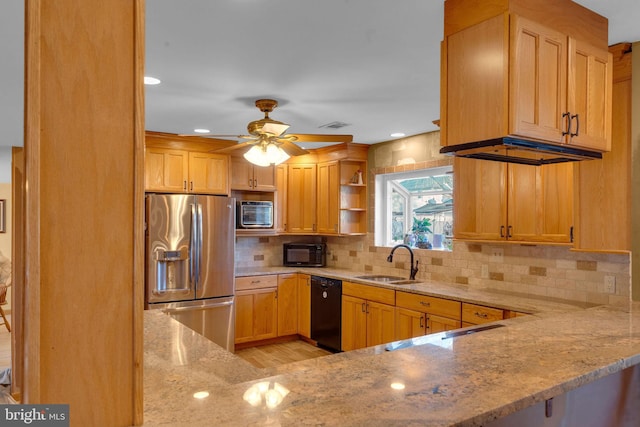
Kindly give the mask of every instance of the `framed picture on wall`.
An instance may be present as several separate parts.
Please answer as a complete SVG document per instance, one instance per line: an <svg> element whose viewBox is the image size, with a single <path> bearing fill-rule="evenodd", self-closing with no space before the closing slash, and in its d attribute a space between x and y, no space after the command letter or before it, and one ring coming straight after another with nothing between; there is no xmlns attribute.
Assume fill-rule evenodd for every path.
<svg viewBox="0 0 640 427"><path fill-rule="evenodd" d="M0 233L6 233L6 199L0 199Z"/></svg>

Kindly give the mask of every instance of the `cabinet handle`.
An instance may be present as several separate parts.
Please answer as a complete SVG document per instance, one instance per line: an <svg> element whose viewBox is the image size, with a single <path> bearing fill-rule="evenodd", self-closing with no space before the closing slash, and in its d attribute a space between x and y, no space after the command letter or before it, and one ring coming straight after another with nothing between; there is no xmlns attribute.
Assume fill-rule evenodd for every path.
<svg viewBox="0 0 640 427"><path fill-rule="evenodd" d="M572 137L580 135L579 134L579 116L580 115L576 114L570 117L571 120L575 118L576 120L576 132L574 133L570 133L571 138Z"/></svg>
<svg viewBox="0 0 640 427"><path fill-rule="evenodd" d="M420 328L425 328L424 321L424 316L421 316L420 319Z"/></svg>
<svg viewBox="0 0 640 427"><path fill-rule="evenodd" d="M369 304L367 303L365 303L366 309L366 313L369 314L369 310L368 310L369 308Z"/></svg>
<svg viewBox="0 0 640 427"><path fill-rule="evenodd" d="M481 318L486 319L488 318L488 314L486 313L475 312L474 314L476 317L480 317Z"/></svg>
<svg viewBox="0 0 640 427"><path fill-rule="evenodd" d="M257 179L254 179L253 182L253 187L256 188L257 188Z"/></svg>
<svg viewBox="0 0 640 427"><path fill-rule="evenodd" d="M571 226L570 229L570 242L574 242L574 226Z"/></svg>
<svg viewBox="0 0 640 427"><path fill-rule="evenodd" d="M505 237L504 230L505 232L505 226L503 225L501 226L500 227L500 237L503 238Z"/></svg>
<svg viewBox="0 0 640 427"><path fill-rule="evenodd" d="M251 283L253 284L257 284L261 282L261 280L252 280Z"/></svg>
<svg viewBox="0 0 640 427"><path fill-rule="evenodd" d="M365 304L367 304L363 302L361 305L361 309L363 313L366 313Z"/></svg>
<svg viewBox="0 0 640 427"><path fill-rule="evenodd" d="M193 187L194 189L193 185L193 181L190 181L190 191L193 191Z"/></svg>
<svg viewBox="0 0 640 427"><path fill-rule="evenodd" d="M566 128L567 130L562 132L562 136L571 135L571 114L568 112L562 114L562 118L566 118Z"/></svg>
<svg viewBox="0 0 640 427"><path fill-rule="evenodd" d="M254 180L250 179L248 181L248 186L251 187L253 186L253 181Z"/></svg>
<svg viewBox="0 0 640 427"><path fill-rule="evenodd" d="M512 226L508 226L507 229L507 238L511 238L513 237L512 230Z"/></svg>
<svg viewBox="0 0 640 427"><path fill-rule="evenodd" d="M183 182L183 188L186 192L187 188L187 182L185 179Z"/></svg>
<svg viewBox="0 0 640 427"><path fill-rule="evenodd" d="M420 304L426 307L430 307L430 303L429 302L421 301L420 300Z"/></svg>

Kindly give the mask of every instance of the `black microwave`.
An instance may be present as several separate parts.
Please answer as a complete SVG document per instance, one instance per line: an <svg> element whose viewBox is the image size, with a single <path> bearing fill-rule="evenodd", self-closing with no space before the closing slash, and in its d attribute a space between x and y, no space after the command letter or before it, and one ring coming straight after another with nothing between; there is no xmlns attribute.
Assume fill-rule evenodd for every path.
<svg viewBox="0 0 640 427"><path fill-rule="evenodd" d="M283 246L283 262L284 266L322 267L326 265L326 245L323 243L285 243Z"/></svg>

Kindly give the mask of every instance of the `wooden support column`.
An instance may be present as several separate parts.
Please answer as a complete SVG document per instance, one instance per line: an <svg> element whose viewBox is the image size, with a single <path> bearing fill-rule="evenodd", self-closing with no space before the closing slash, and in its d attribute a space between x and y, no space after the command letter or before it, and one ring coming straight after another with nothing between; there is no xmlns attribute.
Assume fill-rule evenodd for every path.
<svg viewBox="0 0 640 427"><path fill-rule="evenodd" d="M143 151L144 131L143 104L144 0L26 0L25 103L25 269L23 330L17 332L22 337L23 367L20 378L22 403L69 403L71 426L107 425L124 426L142 423L142 329L144 250L143 227Z"/></svg>

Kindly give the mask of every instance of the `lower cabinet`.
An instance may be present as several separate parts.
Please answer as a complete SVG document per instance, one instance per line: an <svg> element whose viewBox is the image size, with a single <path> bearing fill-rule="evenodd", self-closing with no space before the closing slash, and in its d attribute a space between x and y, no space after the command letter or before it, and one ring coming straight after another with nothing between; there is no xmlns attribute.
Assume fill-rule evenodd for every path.
<svg viewBox="0 0 640 427"><path fill-rule="evenodd" d="M262 276L240 277L236 278L236 290L235 307L236 311L235 330L235 340L236 344L272 338L276 337L278 332L278 308L277 304L278 282L276 274Z"/></svg>
<svg viewBox="0 0 640 427"><path fill-rule="evenodd" d="M309 283L309 275L293 273L289 274L237 277L235 305L236 316L235 323L235 343L238 344L297 334L300 322L305 327L305 322L301 322L300 316L306 316L306 331L301 332L305 336L309 336L310 324L310 285L306 290L299 284L304 282ZM298 304L306 298L307 303L302 308L302 314L299 314Z"/></svg>
<svg viewBox="0 0 640 427"><path fill-rule="evenodd" d="M395 291L388 289L380 288L348 282L343 282L342 311L342 351L348 351L394 341L395 331Z"/></svg>
<svg viewBox="0 0 640 427"><path fill-rule="evenodd" d="M505 312L501 309L468 303L462 303L462 317L463 327L471 326L501 320L505 318Z"/></svg>
<svg viewBox="0 0 640 427"><path fill-rule="evenodd" d="M311 334L311 321L310 323L311 315L311 292L310 275L306 274L298 274L298 320L297 324L298 328L298 334L306 338L310 338Z"/></svg>
<svg viewBox="0 0 640 427"><path fill-rule="evenodd" d="M395 333L395 340L407 339L423 335L456 329L461 327L461 303L456 301L399 291L396 294Z"/></svg>
<svg viewBox="0 0 640 427"><path fill-rule="evenodd" d="M298 333L298 274L284 274L278 275L277 298L277 336L294 335Z"/></svg>

